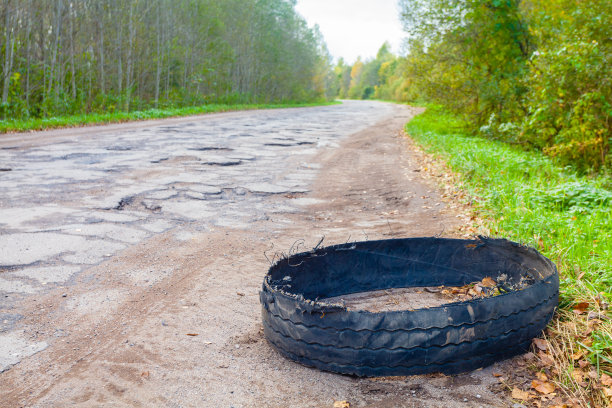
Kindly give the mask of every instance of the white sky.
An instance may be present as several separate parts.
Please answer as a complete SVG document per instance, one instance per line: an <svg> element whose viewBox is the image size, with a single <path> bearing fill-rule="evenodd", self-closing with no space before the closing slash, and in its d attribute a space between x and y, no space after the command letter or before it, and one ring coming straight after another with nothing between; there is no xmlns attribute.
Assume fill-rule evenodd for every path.
<svg viewBox="0 0 612 408"><path fill-rule="evenodd" d="M406 36L402 29L398 14L397 0L298 0L296 9L307 21L310 26L318 24L331 54L336 60L342 56L348 64L352 64L360 55L363 60L375 57L377 51L386 40L390 43L395 54L399 54L402 39Z"/></svg>

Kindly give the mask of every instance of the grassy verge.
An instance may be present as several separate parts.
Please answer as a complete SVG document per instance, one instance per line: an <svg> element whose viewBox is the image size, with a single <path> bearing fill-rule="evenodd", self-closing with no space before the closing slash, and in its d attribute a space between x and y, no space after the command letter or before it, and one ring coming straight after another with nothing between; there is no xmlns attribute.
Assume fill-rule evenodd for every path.
<svg viewBox="0 0 612 408"><path fill-rule="evenodd" d="M592 178L578 175L570 169L556 166L547 157L535 152L527 152L507 144L462 134L460 120L438 107L431 107L407 125L407 133L429 153L444 160L459 177L464 188L474 203L474 210L484 221L491 234L533 246L556 263L561 277L560 310L547 329L545 350L535 350L546 364L535 365L537 370L548 372L558 390L573 404L587 406L607 406L612 403L612 356L612 326L608 306L612 300L612 181L605 177ZM534 401L542 395L530 390Z"/></svg>
<svg viewBox="0 0 612 408"><path fill-rule="evenodd" d="M20 120L0 120L0 133L19 132L57 128L63 128L124 122L196 115L210 113L245 110L287 108L332 105L341 102L331 102L305 103L271 104L213 104L198 106L162 109L151 109L143 111L102 113L92 113L79 115L44 118L35 118Z"/></svg>

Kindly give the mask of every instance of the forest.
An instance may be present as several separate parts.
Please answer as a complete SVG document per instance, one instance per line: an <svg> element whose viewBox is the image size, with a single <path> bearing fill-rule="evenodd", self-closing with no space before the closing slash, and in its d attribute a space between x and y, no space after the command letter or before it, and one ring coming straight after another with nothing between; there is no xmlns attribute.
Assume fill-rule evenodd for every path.
<svg viewBox="0 0 612 408"><path fill-rule="evenodd" d="M578 0L400 0L401 17L407 36L402 57L391 54L387 44L383 45L375 58L348 65L341 59L335 67L333 87L340 97L363 99L373 98L409 102L427 102L440 104L463 117L471 133L544 153L562 165L570 165L584 172L611 172L610 139L612 135L612 76L610 70L612 55L612 2L605 0L582 1Z"/></svg>
<svg viewBox="0 0 612 408"><path fill-rule="evenodd" d="M20 119L69 115L92 112L132 111L153 108L192 106L213 103L271 103L320 100L326 97L330 58L318 29L309 28L304 19L295 12L293 2L285 0L83 0L3 0L0 4L0 26L2 41L0 48L0 119Z"/></svg>

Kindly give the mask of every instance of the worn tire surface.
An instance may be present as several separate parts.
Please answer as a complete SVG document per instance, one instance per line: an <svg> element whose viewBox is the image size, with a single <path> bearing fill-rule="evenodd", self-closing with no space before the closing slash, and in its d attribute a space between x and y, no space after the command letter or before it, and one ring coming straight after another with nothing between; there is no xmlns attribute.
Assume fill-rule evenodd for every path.
<svg viewBox="0 0 612 408"><path fill-rule="evenodd" d="M533 338L545 328L558 303L559 280L555 265L536 251L509 241L483 238L472 240L432 238L408 238L389 240L360 242L333 246L295 255L280 261L271 267L264 281L260 294L264 332L267 339L281 354L303 364L334 372L363 376L409 375L436 372L451 374L476 369L525 351ZM348 310L342 305L326 303L324 299L345 294L392 288L427 286L458 286L481 280L488 276L504 283L502 295L423 309L373 313L360 310Z"/></svg>

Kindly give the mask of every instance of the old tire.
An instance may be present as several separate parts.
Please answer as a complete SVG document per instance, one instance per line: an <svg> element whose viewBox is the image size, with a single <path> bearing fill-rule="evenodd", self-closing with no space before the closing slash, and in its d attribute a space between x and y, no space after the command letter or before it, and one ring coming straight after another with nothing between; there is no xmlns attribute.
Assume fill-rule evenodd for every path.
<svg viewBox="0 0 612 408"><path fill-rule="evenodd" d="M328 247L292 256L273 265L265 278L260 294L264 333L269 342L283 355L302 364L329 371L360 376L383 376L420 374L438 372L449 374L463 372L482 367L525 351L534 337L542 332L558 304L559 279L555 265L535 250L506 240L488 239L467 240L432 238L410 238L352 243ZM460 286L492 276L497 282L504 273L507 288L520 287L497 296L423 309L374 313L346 308L319 300L345 294L392 288L427 286Z"/></svg>

